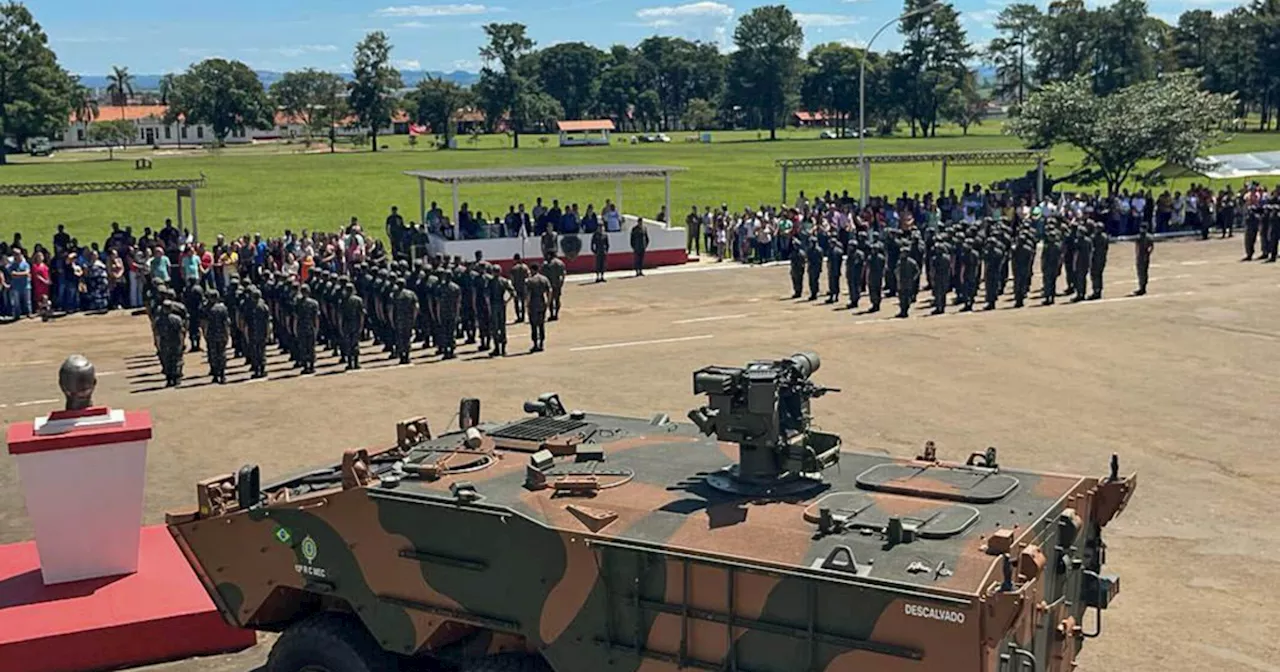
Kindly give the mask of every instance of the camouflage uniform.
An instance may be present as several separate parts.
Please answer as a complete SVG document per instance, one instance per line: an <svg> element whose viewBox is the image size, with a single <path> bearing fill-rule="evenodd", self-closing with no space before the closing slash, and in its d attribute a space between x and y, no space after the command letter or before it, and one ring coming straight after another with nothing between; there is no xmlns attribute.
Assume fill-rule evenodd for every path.
<svg viewBox="0 0 1280 672"><path fill-rule="evenodd" d="M344 285L343 297L340 306L340 314L342 333L343 358L346 363L346 370L360 369L359 361L361 342L361 336L363 331L366 312L364 300L355 292L355 288L351 284Z"/></svg>
<svg viewBox="0 0 1280 672"><path fill-rule="evenodd" d="M899 319L908 317L910 308L914 304L920 277L920 266L913 255L905 255L899 260L897 272L897 283L899 307Z"/></svg>
<svg viewBox="0 0 1280 672"><path fill-rule="evenodd" d="M205 336L205 344L212 382L219 384L226 384L225 370L227 361L226 350L230 333L230 318L228 308L216 292L211 292L208 296L208 300L206 304L204 324Z"/></svg>
<svg viewBox="0 0 1280 672"><path fill-rule="evenodd" d="M856 242L852 241L848 245L848 253L846 257L846 280L849 297L848 308L857 309L859 302L863 275L866 259L866 254Z"/></svg>
<svg viewBox="0 0 1280 672"><path fill-rule="evenodd" d="M457 274L450 276L448 275L442 280L438 305L442 354L444 359L451 359L456 357L455 353L458 319L461 308L461 289L455 279Z"/></svg>
<svg viewBox="0 0 1280 672"><path fill-rule="evenodd" d="M949 246L945 243L937 243L933 247L930 265L931 271L931 289L933 297L933 314L941 314L945 313L946 302L950 287L952 264Z"/></svg>
<svg viewBox="0 0 1280 672"><path fill-rule="evenodd" d="M801 245L798 238L793 241L790 252L790 273L793 292L792 299L798 299L802 297L805 274L805 268L807 252L805 248Z"/></svg>
<svg viewBox="0 0 1280 672"><path fill-rule="evenodd" d="M456 280L460 290L460 305L459 314L461 329L466 338L465 344L474 344L476 340L475 305L475 296L474 277L469 269L464 269L458 276Z"/></svg>
<svg viewBox="0 0 1280 672"><path fill-rule="evenodd" d="M1138 288L1135 294L1139 296L1145 295L1149 277L1149 267L1155 244L1154 238L1148 228L1144 226L1135 241L1136 269Z"/></svg>
<svg viewBox="0 0 1280 672"><path fill-rule="evenodd" d="M514 292L513 297L515 306L516 318L515 322L519 323L525 320L527 294L527 280L529 276L529 267L517 258L510 271L510 276Z"/></svg>
<svg viewBox="0 0 1280 672"><path fill-rule="evenodd" d="M178 314L168 311L162 311L157 321L157 327L160 358L166 381L166 387L174 387L179 385L183 376L184 321Z"/></svg>
<svg viewBox="0 0 1280 672"><path fill-rule="evenodd" d="M533 274L528 280L527 287L529 292L528 303L528 315L531 328L531 338L533 343L532 352L538 352L544 350L545 338L545 324L549 298L551 291L551 285L545 276L538 274L536 266L531 270Z"/></svg>
<svg viewBox="0 0 1280 672"><path fill-rule="evenodd" d="M1109 248L1110 240L1108 235L1101 225L1097 225L1092 235L1093 241L1092 257L1090 267L1092 291L1091 299L1101 299L1103 294L1103 282Z"/></svg>
<svg viewBox="0 0 1280 672"><path fill-rule="evenodd" d="M1093 254L1093 243L1092 238L1087 232L1081 231L1077 234L1074 275L1074 284L1076 295L1074 301L1082 301L1086 299L1086 294Z"/></svg>
<svg viewBox="0 0 1280 672"><path fill-rule="evenodd" d="M267 339L271 326L271 317L270 310L265 300L256 291L250 294L250 303L248 307L248 347L252 378L262 378L266 376L266 355Z"/></svg>
<svg viewBox="0 0 1280 672"><path fill-rule="evenodd" d="M413 332L417 319L419 307L416 294L398 280L394 286L392 310L393 316L395 337L393 354L397 356L400 364L410 364L410 350L412 342Z"/></svg>
<svg viewBox="0 0 1280 672"><path fill-rule="evenodd" d="M819 291L819 284L823 261L823 253L816 239L810 239L806 252L806 268L808 276L809 301L816 301Z"/></svg>
<svg viewBox="0 0 1280 672"><path fill-rule="evenodd" d="M1030 290L1031 272L1035 250L1031 242L1020 236L1016 242L1012 253L1014 281L1014 291L1015 307L1023 307L1025 299Z"/></svg>
<svg viewBox="0 0 1280 672"><path fill-rule="evenodd" d="M987 242L983 257L984 266L983 273L985 292L985 310L991 310L995 309L1000 290L1001 276L1001 268L1005 257L1004 250L998 241L994 238L989 238Z"/></svg>
<svg viewBox="0 0 1280 672"><path fill-rule="evenodd" d="M188 333L191 344L190 351L195 352L200 351L201 323L205 300L204 291L195 279L190 279L183 295L183 302L187 310L188 320Z"/></svg>
<svg viewBox="0 0 1280 672"><path fill-rule="evenodd" d="M1042 292L1042 305L1053 305L1056 301L1058 278L1062 264L1062 248L1058 233L1052 230L1046 237L1041 258Z"/></svg>
<svg viewBox="0 0 1280 672"><path fill-rule="evenodd" d="M606 281L604 276L607 266L607 257L610 247L609 237L602 226L593 233L590 244L594 259L596 282L600 283Z"/></svg>
<svg viewBox="0 0 1280 672"><path fill-rule="evenodd" d="M977 242L968 241L962 246L963 262L963 283L964 305L963 311L967 312L973 310L981 272L981 256Z"/></svg>
<svg viewBox="0 0 1280 672"><path fill-rule="evenodd" d="M875 242L872 246L868 260L867 285L868 294L871 304L870 313L879 312L882 299L883 285L886 270L887 262L884 246L879 242Z"/></svg>
<svg viewBox="0 0 1280 672"><path fill-rule="evenodd" d="M507 316L507 299L512 293L512 287L510 281L500 275L496 266L491 268L488 286L488 304L490 312L490 320L492 332L493 348L490 356L506 356L507 339L506 324Z"/></svg>
<svg viewBox="0 0 1280 672"><path fill-rule="evenodd" d="M550 284L550 298L548 306L549 312L548 321L557 321L560 313L562 293L566 277L567 271L565 264L559 257L554 257L545 264L543 270L544 277Z"/></svg>
<svg viewBox="0 0 1280 672"><path fill-rule="evenodd" d="M830 240L827 256L828 296L826 303L831 304L838 302L841 288L840 283L843 266L843 250L838 240Z"/></svg>
<svg viewBox="0 0 1280 672"><path fill-rule="evenodd" d="M320 305L318 301L312 297L310 287L302 286L295 305L294 314L295 323L294 328L298 358L298 362L302 368L302 375L315 373L316 344L319 327Z"/></svg>

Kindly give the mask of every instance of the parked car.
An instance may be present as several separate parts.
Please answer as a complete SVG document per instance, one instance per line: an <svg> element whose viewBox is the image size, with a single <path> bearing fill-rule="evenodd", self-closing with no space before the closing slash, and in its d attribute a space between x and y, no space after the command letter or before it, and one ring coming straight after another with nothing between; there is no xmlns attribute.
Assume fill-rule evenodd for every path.
<svg viewBox="0 0 1280 672"><path fill-rule="evenodd" d="M32 142L29 152L32 157L46 157L50 156L54 153L54 149L50 141L46 139L39 139Z"/></svg>

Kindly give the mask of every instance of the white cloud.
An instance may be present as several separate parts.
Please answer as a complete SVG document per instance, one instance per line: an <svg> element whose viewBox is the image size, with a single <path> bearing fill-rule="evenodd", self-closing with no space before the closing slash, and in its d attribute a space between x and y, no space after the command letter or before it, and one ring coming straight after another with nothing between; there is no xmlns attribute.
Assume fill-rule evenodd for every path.
<svg viewBox="0 0 1280 672"><path fill-rule="evenodd" d="M492 8L479 4L467 4L422 5L390 6L376 10L375 15L386 17L429 17L458 16L482 14L492 11Z"/></svg>
<svg viewBox="0 0 1280 672"><path fill-rule="evenodd" d="M484 66L479 60L474 60L460 59L452 62L451 66L453 70L458 71L473 72L477 72Z"/></svg>
<svg viewBox="0 0 1280 672"><path fill-rule="evenodd" d="M813 28L815 29L850 26L861 23L865 17L815 13L795 13L794 17L801 26L807 29Z"/></svg>
<svg viewBox="0 0 1280 672"><path fill-rule="evenodd" d="M252 48L244 49L248 52L259 52L264 51L286 57L293 58L307 54L316 53L327 53L336 52L338 48L334 45L322 44L316 45L307 45L283 46L266 49Z"/></svg>
<svg viewBox="0 0 1280 672"><path fill-rule="evenodd" d="M433 24L417 21L411 21L395 24L395 28L412 29L425 29L434 27Z"/></svg>
<svg viewBox="0 0 1280 672"><path fill-rule="evenodd" d="M421 70L421 64L419 60L415 59L400 59L393 61L393 65L398 69L405 70Z"/></svg>
<svg viewBox="0 0 1280 672"><path fill-rule="evenodd" d="M700 2L671 6L663 6L641 9L636 12L636 17L652 26L666 26L673 25L679 20L710 18L725 20L733 15L734 9L727 4L705 0Z"/></svg>
<svg viewBox="0 0 1280 672"><path fill-rule="evenodd" d="M963 13L961 18L964 22L974 26L991 26L999 15L999 11L994 9L985 9L976 11Z"/></svg>

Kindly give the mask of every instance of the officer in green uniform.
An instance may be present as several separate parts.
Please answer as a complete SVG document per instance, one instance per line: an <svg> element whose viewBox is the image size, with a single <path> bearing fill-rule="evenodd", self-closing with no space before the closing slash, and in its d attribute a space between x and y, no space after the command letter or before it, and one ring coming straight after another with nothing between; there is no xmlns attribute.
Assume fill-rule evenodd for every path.
<svg viewBox="0 0 1280 672"><path fill-rule="evenodd" d="M398 358L400 364L410 364L410 350L412 342L413 332L417 320L419 306L416 294L405 286L402 281L398 280L394 284L392 310L395 335L395 342L394 353Z"/></svg>
<svg viewBox="0 0 1280 672"><path fill-rule="evenodd" d="M863 274L866 260L866 254L858 240L850 240L847 245L846 266L846 280L849 297L848 309L857 309L859 304Z"/></svg>
<svg viewBox="0 0 1280 672"><path fill-rule="evenodd" d="M545 345L545 328L546 316L551 288L550 282L540 274L538 266L534 264L531 268L531 276L527 282L528 296L528 315L531 328L531 337L533 344L530 352L539 352L543 350Z"/></svg>
<svg viewBox="0 0 1280 672"><path fill-rule="evenodd" d="M1090 269L1091 283L1093 291L1089 299L1096 300L1103 298L1104 276L1109 250L1110 239L1101 223L1096 223L1092 233L1093 248Z"/></svg>
<svg viewBox="0 0 1280 672"><path fill-rule="evenodd" d="M564 262L558 257L552 257L545 264L542 271L544 277L550 284L550 301L548 306L549 312L548 321L557 321L560 314L562 293L567 272Z"/></svg>
<svg viewBox="0 0 1280 672"><path fill-rule="evenodd" d="M311 374L315 373L316 347L316 341L319 328L319 320L320 308L319 303L312 295L311 287L303 284L298 291L298 296L294 308L294 328L295 346L298 357L298 363L302 368L301 374Z"/></svg>
<svg viewBox="0 0 1280 672"><path fill-rule="evenodd" d="M158 344L161 363L166 380L166 387L175 387L180 384L183 376L183 362L185 322L176 312L162 308L157 321Z"/></svg>
<svg viewBox="0 0 1280 672"><path fill-rule="evenodd" d="M513 259L513 264L510 271L510 277L514 291L513 298L516 316L515 323L522 323L525 319L527 291L526 283L530 274L529 268L518 253Z"/></svg>
<svg viewBox="0 0 1280 672"><path fill-rule="evenodd" d="M1062 266L1062 245L1059 232L1055 227L1048 230L1045 239L1041 259L1042 293L1042 305L1052 305L1056 303L1058 277Z"/></svg>
<svg viewBox="0 0 1280 672"><path fill-rule="evenodd" d="M452 272L445 275L441 281L440 292L438 304L440 331L440 345L443 359L452 359L456 357L455 353L459 315L461 311L462 291L457 281L458 273Z"/></svg>
<svg viewBox="0 0 1280 672"><path fill-rule="evenodd" d="M944 242L934 242L930 264L932 271L931 289L933 298L933 315L945 314L946 301L950 288L952 262L949 245Z"/></svg>
<svg viewBox="0 0 1280 672"><path fill-rule="evenodd" d="M1077 228L1076 237L1076 246L1074 276L1074 286L1076 295L1072 302L1084 301L1086 297L1087 287L1090 276L1091 264L1093 257L1093 240L1091 234L1081 226Z"/></svg>
<svg viewBox="0 0 1280 672"><path fill-rule="evenodd" d="M838 302L841 288L840 283L843 266L843 249L838 239L832 238L828 244L826 255L827 267L828 295L825 303L830 304Z"/></svg>
<svg viewBox="0 0 1280 672"><path fill-rule="evenodd" d="M590 243L591 249L594 256L595 278L595 283L603 283L607 281L604 276L607 268L607 256L609 252L610 244L609 238L603 227L599 227L592 235Z"/></svg>
<svg viewBox="0 0 1280 672"><path fill-rule="evenodd" d="M1031 274L1031 268L1035 251L1033 242L1027 240L1025 236L1018 236L1013 248L1012 258L1014 281L1014 291L1015 307L1020 308L1024 306L1024 302L1030 288Z"/></svg>
<svg viewBox="0 0 1280 672"><path fill-rule="evenodd" d="M879 312L882 299L883 285L887 264L887 259L884 245L878 240L871 244L871 251L868 259L867 290L871 306L869 313Z"/></svg>
<svg viewBox="0 0 1280 672"><path fill-rule="evenodd" d="M900 256L897 272L897 282L899 309L898 318L908 318L910 309L915 301L920 275L920 266L913 255L909 254Z"/></svg>
<svg viewBox="0 0 1280 672"><path fill-rule="evenodd" d="M789 258L790 264L790 274L793 291L792 299L798 299L802 297L807 254L807 250L800 237L794 237L791 242Z"/></svg>
<svg viewBox="0 0 1280 672"><path fill-rule="evenodd" d="M1004 250L999 241L994 236L987 239L983 257L984 266L983 270L985 295L984 294L985 303L984 310L994 310L999 293L1001 280L1001 269L1005 256Z"/></svg>
<svg viewBox="0 0 1280 672"><path fill-rule="evenodd" d="M1144 224L1141 228L1139 234L1135 240L1136 269L1138 288L1134 295L1139 296L1145 295L1149 277L1149 268L1155 245L1155 241L1148 226Z"/></svg>
<svg viewBox="0 0 1280 672"><path fill-rule="evenodd" d="M815 236L811 237L807 243L806 254L806 268L808 275L809 294L808 301L816 301L819 291L819 284L823 261L823 252Z"/></svg>
<svg viewBox="0 0 1280 672"><path fill-rule="evenodd" d="M201 323L205 300L203 289L195 278L189 278L183 296L183 302L187 310L188 320L188 325L187 329L191 344L190 352L200 352Z"/></svg>
<svg viewBox="0 0 1280 672"><path fill-rule="evenodd" d="M506 355L507 337L506 327L507 315L507 302L513 291L510 281L501 275L497 266L491 266L489 270L488 293L488 300L493 346L490 356L494 357Z"/></svg>
<svg viewBox="0 0 1280 672"><path fill-rule="evenodd" d="M365 302L356 292L355 286L350 283L345 283L343 287L342 300L340 307L340 315L342 334L343 357L346 365L346 370L353 370L361 368L359 361L362 335L364 330L366 313Z"/></svg>
<svg viewBox="0 0 1280 672"><path fill-rule="evenodd" d="M973 312L981 271L981 256L977 240L971 239L966 239L962 246L963 288L963 305L962 312Z"/></svg>

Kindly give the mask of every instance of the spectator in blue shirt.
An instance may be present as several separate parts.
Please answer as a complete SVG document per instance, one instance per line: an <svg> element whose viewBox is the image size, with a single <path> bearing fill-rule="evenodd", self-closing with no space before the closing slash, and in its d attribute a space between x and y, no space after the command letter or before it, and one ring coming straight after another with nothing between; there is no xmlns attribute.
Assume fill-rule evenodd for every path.
<svg viewBox="0 0 1280 672"><path fill-rule="evenodd" d="M170 262L162 247L157 246L153 250L153 255L149 262L150 272L151 276L163 284L170 284Z"/></svg>
<svg viewBox="0 0 1280 672"><path fill-rule="evenodd" d="M11 259L6 267L9 284L9 301L12 317L17 318L32 314L31 301L31 272L30 265L25 259L22 249L18 247L13 247Z"/></svg>

